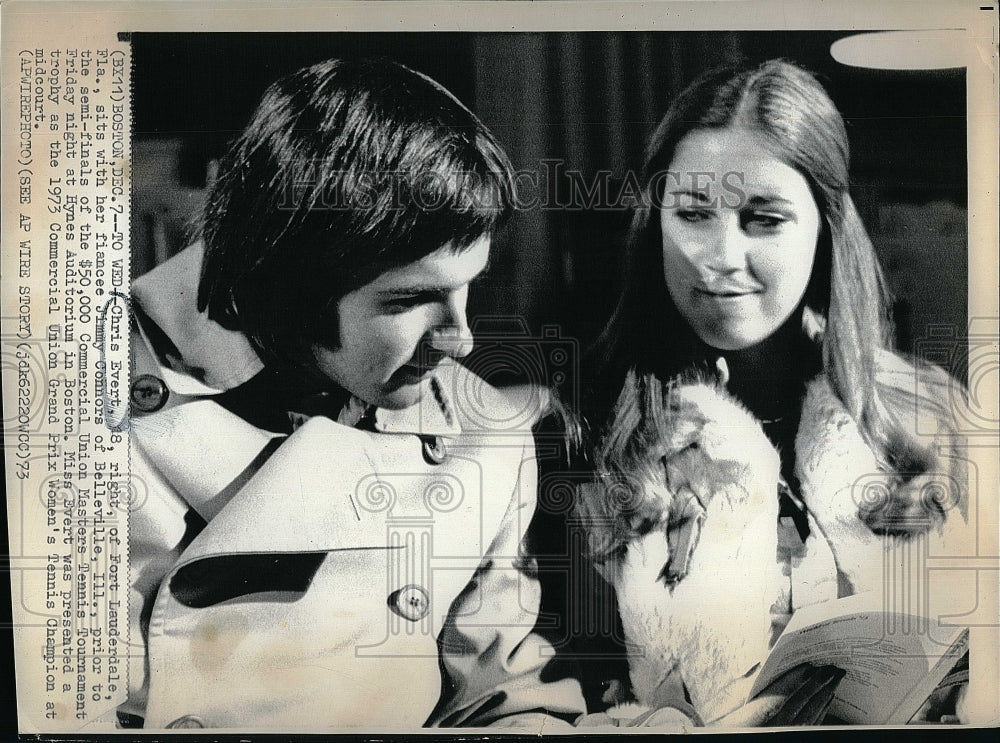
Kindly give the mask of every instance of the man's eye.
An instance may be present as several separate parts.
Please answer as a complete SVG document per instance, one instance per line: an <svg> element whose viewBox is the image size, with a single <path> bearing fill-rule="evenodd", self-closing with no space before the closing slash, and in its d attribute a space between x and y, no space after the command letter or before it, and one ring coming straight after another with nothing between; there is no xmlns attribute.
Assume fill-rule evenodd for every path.
<svg viewBox="0 0 1000 743"><path fill-rule="evenodd" d="M418 307L446 300L446 291L428 290L404 294L395 294L387 296L384 300L382 305L386 313L393 314L405 312Z"/></svg>
<svg viewBox="0 0 1000 743"><path fill-rule="evenodd" d="M384 302L383 307L390 314L402 313L423 304L428 300L422 295L417 294L415 295L396 296Z"/></svg>

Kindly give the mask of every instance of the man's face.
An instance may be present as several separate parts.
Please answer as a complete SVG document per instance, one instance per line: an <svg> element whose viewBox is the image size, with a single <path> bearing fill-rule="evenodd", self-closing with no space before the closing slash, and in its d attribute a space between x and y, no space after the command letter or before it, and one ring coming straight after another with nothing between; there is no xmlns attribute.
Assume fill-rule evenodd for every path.
<svg viewBox="0 0 1000 743"><path fill-rule="evenodd" d="M390 409L400 409L415 404L426 390L433 370L447 357L460 358L472 350L472 337L465 318L469 284L487 268L491 238L486 235L461 252L453 252L447 245L413 263L388 270L369 283L341 298L337 304L340 344L337 349L316 345L312 348L319 371L343 388L367 403Z"/></svg>

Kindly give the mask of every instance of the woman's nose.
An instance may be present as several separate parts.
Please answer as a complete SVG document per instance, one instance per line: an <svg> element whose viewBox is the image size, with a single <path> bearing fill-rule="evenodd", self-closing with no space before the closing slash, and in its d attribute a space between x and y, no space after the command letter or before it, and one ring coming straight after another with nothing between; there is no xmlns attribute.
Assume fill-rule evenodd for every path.
<svg viewBox="0 0 1000 743"><path fill-rule="evenodd" d="M717 273L728 274L745 268L748 245L748 237L745 233L736 214L726 219L720 219L718 223L718 229L712 240L704 262L705 266Z"/></svg>

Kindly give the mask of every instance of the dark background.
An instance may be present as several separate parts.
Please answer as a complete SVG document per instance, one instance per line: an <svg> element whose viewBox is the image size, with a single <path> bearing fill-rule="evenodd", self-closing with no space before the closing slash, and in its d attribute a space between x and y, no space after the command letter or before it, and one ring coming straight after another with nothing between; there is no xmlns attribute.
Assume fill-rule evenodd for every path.
<svg viewBox="0 0 1000 743"><path fill-rule="evenodd" d="M743 57L755 61L784 56L818 73L846 119L851 142L853 194L882 259L894 296L899 348L907 351L937 323L963 330L967 324L966 133L965 73L962 69L934 71L882 71L844 66L830 57L831 42L855 32L728 32L133 34L133 273L139 275L186 244L190 219L198 211L213 161L245 124L263 89L277 77L308 64L333 56L388 56L439 80L480 116L508 151L516 168L543 172L542 160L557 158L589 179L599 170L610 170L612 187L629 169L640 170L644 144L673 96L705 69ZM585 348L608 318L618 294L623 240L630 214L621 210L533 210L520 211L494 244L491 274L470 298L470 317L499 314L517 317L533 335L552 324Z"/></svg>

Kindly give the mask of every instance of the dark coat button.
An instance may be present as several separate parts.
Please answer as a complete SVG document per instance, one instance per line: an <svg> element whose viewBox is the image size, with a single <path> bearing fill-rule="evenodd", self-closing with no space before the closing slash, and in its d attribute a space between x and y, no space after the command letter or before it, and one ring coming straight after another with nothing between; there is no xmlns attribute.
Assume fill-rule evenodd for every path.
<svg viewBox="0 0 1000 743"><path fill-rule="evenodd" d="M393 612L410 621L416 622L427 616L430 609L430 600L428 592L422 587L414 584L410 584L390 594L388 598L388 605Z"/></svg>
<svg viewBox="0 0 1000 743"><path fill-rule="evenodd" d="M443 439L438 436L421 436L423 456L426 462L430 464L441 464L445 459L447 455L447 451Z"/></svg>
<svg viewBox="0 0 1000 743"><path fill-rule="evenodd" d="M152 375L145 374L136 378L130 387L130 399L133 406L141 412L154 412L162 408L166 403L169 396L169 391L162 379Z"/></svg>
<svg viewBox="0 0 1000 743"><path fill-rule="evenodd" d="M165 727L169 729L198 729L206 727L201 719L192 715L185 715L173 721Z"/></svg>

